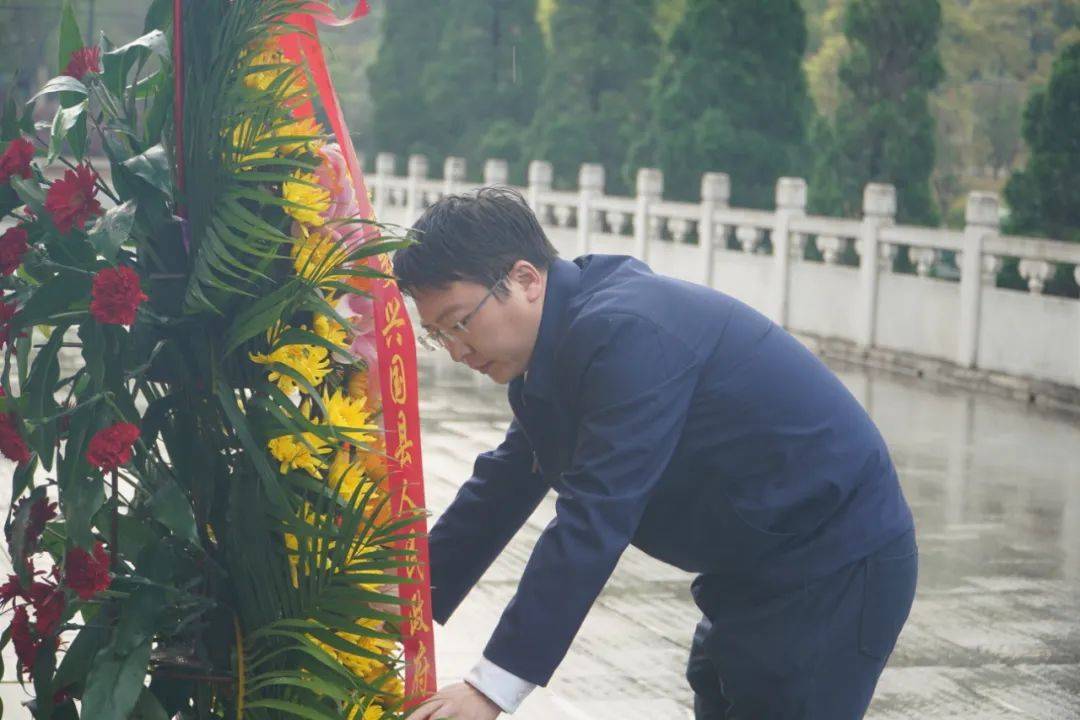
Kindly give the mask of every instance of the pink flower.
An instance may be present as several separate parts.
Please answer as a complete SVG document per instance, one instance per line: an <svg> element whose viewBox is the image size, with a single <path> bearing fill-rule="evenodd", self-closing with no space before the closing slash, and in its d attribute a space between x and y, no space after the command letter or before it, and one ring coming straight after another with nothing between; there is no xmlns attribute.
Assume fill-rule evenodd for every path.
<svg viewBox="0 0 1080 720"><path fill-rule="evenodd" d="M346 162L338 144L330 144L324 146L317 151L322 158L322 163L315 173L319 184L330 193L330 206L321 216L329 222L347 220L356 218L360 211L354 186ZM363 226L356 223L346 223L338 222L333 225L346 239L351 244L359 243Z"/></svg>
<svg viewBox="0 0 1080 720"><path fill-rule="evenodd" d="M348 293L344 297L338 309L340 314L349 320L351 325L350 332L353 338L350 344L350 351L354 357L363 358L369 366L375 366L377 361L377 341L374 319L374 306L372 298L358 294Z"/></svg>

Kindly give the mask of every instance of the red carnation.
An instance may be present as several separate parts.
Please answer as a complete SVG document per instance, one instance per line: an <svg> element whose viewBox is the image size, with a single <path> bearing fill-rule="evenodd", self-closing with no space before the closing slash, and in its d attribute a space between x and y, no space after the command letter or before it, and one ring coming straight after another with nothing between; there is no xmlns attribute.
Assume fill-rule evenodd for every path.
<svg viewBox="0 0 1080 720"><path fill-rule="evenodd" d="M107 268L100 271L94 277L92 291L91 313L100 323L109 324L130 325L135 321L137 306L148 298L141 290L139 276L130 267L120 266L115 268Z"/></svg>
<svg viewBox="0 0 1080 720"><path fill-rule="evenodd" d="M101 73L101 68L100 60L101 58L101 49L97 46L86 46L72 52L69 62L61 74L69 76L81 80L88 72Z"/></svg>
<svg viewBox="0 0 1080 720"><path fill-rule="evenodd" d="M57 503L48 501L46 497L39 497L30 508L25 534L27 547L35 547L43 532L47 522L57 516Z"/></svg>
<svg viewBox="0 0 1080 720"><path fill-rule="evenodd" d="M29 461L30 457L30 452L16 425L15 418L12 413L0 413L0 454L19 464Z"/></svg>
<svg viewBox="0 0 1080 720"><path fill-rule="evenodd" d="M0 349L3 349L10 341L10 324L17 311L17 306L13 303L8 303L0 296Z"/></svg>
<svg viewBox="0 0 1080 720"><path fill-rule="evenodd" d="M29 617L25 605L15 608L10 628L11 637L19 664L20 676L23 671L29 672L33 667L38 651L38 645L31 634Z"/></svg>
<svg viewBox="0 0 1080 720"><path fill-rule="evenodd" d="M15 226L10 228L0 236L0 275L10 275L20 266L23 257L29 248L27 230L21 226Z"/></svg>
<svg viewBox="0 0 1080 720"><path fill-rule="evenodd" d="M67 233L74 227L83 228L89 218L101 213L102 207L95 197L98 190L96 183L98 176L88 165L83 164L72 170L67 170L62 178L54 182L46 194L45 207L60 233Z"/></svg>
<svg viewBox="0 0 1080 720"><path fill-rule="evenodd" d="M131 460L132 453L132 445L139 436L140 432L138 426L128 423L120 422L99 431L90 440L86 454L88 462L106 472L112 471Z"/></svg>
<svg viewBox="0 0 1080 720"><path fill-rule="evenodd" d="M53 634L60 625L62 617L66 608L66 599L63 591L55 585L43 583L35 583L34 598L34 605L36 617L35 628L39 635L46 636Z"/></svg>
<svg viewBox="0 0 1080 720"><path fill-rule="evenodd" d="M104 548L103 544L99 542L94 548L93 555L81 548L76 547L67 553L65 576L65 584L76 593L79 598L85 601L90 599L100 592L105 590L110 586L109 565L109 557Z"/></svg>
<svg viewBox="0 0 1080 720"><path fill-rule="evenodd" d="M0 586L0 607L17 598L21 597L25 598L25 592L17 575L9 574L7 582Z"/></svg>
<svg viewBox="0 0 1080 720"><path fill-rule="evenodd" d="M32 177L30 163L34 155L34 147L30 142L22 138L17 138L10 143L0 158L0 185L9 183L11 177L17 175L25 179Z"/></svg>

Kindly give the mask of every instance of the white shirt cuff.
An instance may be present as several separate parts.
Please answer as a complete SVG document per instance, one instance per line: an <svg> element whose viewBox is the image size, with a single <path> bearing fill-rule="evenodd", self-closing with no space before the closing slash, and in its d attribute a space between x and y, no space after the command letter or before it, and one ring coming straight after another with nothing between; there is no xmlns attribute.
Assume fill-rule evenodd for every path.
<svg viewBox="0 0 1080 720"><path fill-rule="evenodd" d="M504 713L514 713L536 685L531 682L524 680L496 665L485 658L481 659L471 670L463 680L483 694L500 708Z"/></svg>

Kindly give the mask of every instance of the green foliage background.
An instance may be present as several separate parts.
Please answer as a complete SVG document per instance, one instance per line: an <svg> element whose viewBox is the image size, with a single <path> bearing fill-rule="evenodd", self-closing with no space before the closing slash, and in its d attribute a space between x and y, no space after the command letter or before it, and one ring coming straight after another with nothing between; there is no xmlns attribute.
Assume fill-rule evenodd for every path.
<svg viewBox="0 0 1080 720"><path fill-rule="evenodd" d="M655 86L668 56L663 49L693 3L689 0L655 0L648 2L529 0L466 0L450 3L416 0L372 0L370 17L349 28L324 33L333 72L357 143L370 159L375 151L397 153L401 172L408 153L428 154L433 175L439 175L446 154L467 156L470 177L479 178L484 157L501 156L511 161L511 180L522 183L527 160L542 156L556 164L558 182L573 186L580 161L604 162L609 192L626 191L636 162L649 155L611 160L604 145L630 148L645 141L639 130L643 115L664 114L655 104L660 92ZM950 0L942 2L938 50L943 73L926 97L932 123L916 130L933 134L932 170L923 200L900 202L908 218L961 225L965 194L972 190L1003 190L1010 173L1026 164L1031 149L1022 134L1022 119L1029 95L1048 82L1054 57L1080 37L1080 0ZM819 132L824 126L817 118L834 119L843 100L839 68L852 49L844 31L844 9L852 0L801 0L806 26L806 45L801 62L813 107L803 130L811 150L799 174L812 177L812 160L831 146ZM28 81L56 45L47 33L56 26L57 1L0 0L0 93L37 84ZM493 26L483 16L494 8L516 19L525 35L517 44L516 71L522 102L514 108L489 100L500 92L474 79L498 74L507 60L492 49ZM136 33L138 18L129 0L76 0L74 5L84 28L92 12L95 26L119 37ZM582 104L572 68L603 61L620 68L605 88L586 94L608 98L599 114L592 99ZM616 37L646 11L661 48L656 52L649 37L627 58L608 55ZM614 7L616 18L606 32L588 33L567 25L568 37L561 41L557 13L585 13ZM757 182L730 165L716 168L733 174L733 192L769 200L762 192L739 187ZM667 166L668 187L678 196L694 183L677 179L682 167ZM592 128L612 115L623 116L598 139ZM639 90L641 76L653 83L651 90ZM624 37L619 53L635 49ZM842 205L854 207L860 199L848 197ZM526 118L528 103L535 102L535 113ZM477 27L462 28L462 20L477 23ZM537 28L544 47L536 51ZM793 124L793 144L801 130ZM735 7L726 0L710 4ZM340 10L350 3L334 0Z"/></svg>

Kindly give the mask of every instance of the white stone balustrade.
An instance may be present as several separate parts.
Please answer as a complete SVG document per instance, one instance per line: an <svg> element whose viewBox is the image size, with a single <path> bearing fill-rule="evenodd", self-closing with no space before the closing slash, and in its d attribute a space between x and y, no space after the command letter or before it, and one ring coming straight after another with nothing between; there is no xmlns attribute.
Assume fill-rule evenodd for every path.
<svg viewBox="0 0 1080 720"><path fill-rule="evenodd" d="M552 164L534 159L528 166L526 186L516 188L533 208L559 252L567 257L591 252L629 254L649 262L658 272L715 287L757 308L777 322L797 332L816 337L846 339L865 349L891 350L953 362L957 365L1080 387L1080 301L1046 293L1060 266L1077 266L1073 273L1080 284L1080 245L1038 238L1007 236L1000 233L1000 200L992 193L971 193L962 230L896 225L897 199L893 186L874 183L865 187L862 220L806 215L807 182L799 178L782 178L777 182L775 211L730 207L731 178L717 171L702 175L700 202L676 202L663 199L664 176L654 168L639 169L634 197L605 195L603 167L589 163L581 167L576 191L554 190ZM426 157L410 155L405 177L397 177L395 156L379 152L369 184L380 220L407 226L430 204L446 194L470 191L464 158L446 158L441 179L430 178ZM484 184L513 186L506 161L491 158L483 165ZM1014 262L1028 292L996 287L996 280L1006 261ZM905 247L916 272L894 273L894 260L900 248ZM805 248L812 239L822 256L821 263L805 260ZM955 254L956 272L943 262Z"/></svg>

